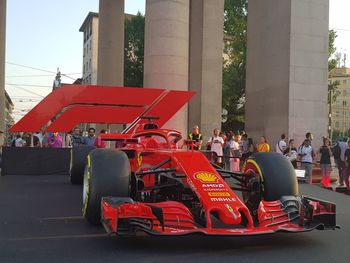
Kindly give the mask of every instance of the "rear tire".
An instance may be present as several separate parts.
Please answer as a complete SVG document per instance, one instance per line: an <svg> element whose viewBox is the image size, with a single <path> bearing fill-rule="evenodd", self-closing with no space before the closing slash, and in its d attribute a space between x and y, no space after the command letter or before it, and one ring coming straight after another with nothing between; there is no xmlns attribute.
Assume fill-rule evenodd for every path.
<svg viewBox="0 0 350 263"><path fill-rule="evenodd" d="M246 204L251 211L256 210L261 200L272 201L280 200L282 196L298 196L298 183L294 168L288 159L279 153L256 153L248 158L243 167L242 172L245 174L254 174L260 177L260 193L255 192L244 194L243 198Z"/></svg>
<svg viewBox="0 0 350 263"><path fill-rule="evenodd" d="M96 147L92 146L76 146L71 149L70 170L70 182L73 184L77 184L82 185L83 183L84 171L88 154Z"/></svg>
<svg viewBox="0 0 350 263"><path fill-rule="evenodd" d="M100 224L101 204L101 198L109 196L118 197L130 197L130 164L127 156L124 152L110 149L96 149L91 151L87 159L87 164L84 175L83 206L83 215L91 224Z"/></svg>

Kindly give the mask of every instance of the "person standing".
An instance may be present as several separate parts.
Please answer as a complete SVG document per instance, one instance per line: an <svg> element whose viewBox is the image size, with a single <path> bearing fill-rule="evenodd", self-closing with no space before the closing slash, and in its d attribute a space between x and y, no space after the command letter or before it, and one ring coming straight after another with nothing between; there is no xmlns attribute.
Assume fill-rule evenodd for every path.
<svg viewBox="0 0 350 263"><path fill-rule="evenodd" d="M339 142L340 152L340 157L339 166L338 166L340 169L339 180L339 184L340 186L344 186L344 177L345 177L347 172L346 169L345 152L349 147L347 142L347 138L344 138L343 141Z"/></svg>
<svg viewBox="0 0 350 263"><path fill-rule="evenodd" d="M283 154L284 150L288 147L287 146L285 139L286 141L286 135L284 134L282 134L279 141L277 142L276 147L276 152L282 154Z"/></svg>
<svg viewBox="0 0 350 263"><path fill-rule="evenodd" d="M84 145L84 141L82 136L80 135L80 131L78 127L75 127L73 131L73 134L71 136L71 143L72 147L74 147Z"/></svg>
<svg viewBox="0 0 350 263"><path fill-rule="evenodd" d="M230 163L231 171L234 172L239 172L240 170L240 160L241 154L239 142L240 137L239 134L235 134L234 137L235 138L231 141L230 150Z"/></svg>
<svg viewBox="0 0 350 263"><path fill-rule="evenodd" d="M270 147L269 144L268 144L266 139L265 136L261 136L260 139L260 141L258 145L257 146L257 152L268 152L270 151Z"/></svg>
<svg viewBox="0 0 350 263"><path fill-rule="evenodd" d="M19 134L16 135L15 143L15 147L24 147L26 145L24 140L23 140L21 135Z"/></svg>
<svg viewBox="0 0 350 263"><path fill-rule="evenodd" d="M310 141L310 146L313 140L313 134L311 132L307 132L305 135L305 138Z"/></svg>
<svg viewBox="0 0 350 263"><path fill-rule="evenodd" d="M300 158L301 163L301 167L299 167L303 170L305 170L305 174L306 182L310 184L312 184L312 165L313 159L315 156L311 143L309 139L305 139L303 143L298 149L298 155Z"/></svg>
<svg viewBox="0 0 350 263"><path fill-rule="evenodd" d="M210 147L210 151L214 152L217 154L217 158L216 160L217 164L222 165L222 161L223 151L224 140L219 136L220 132L220 130L216 128L213 132L213 136L211 136L207 144L207 147Z"/></svg>
<svg viewBox="0 0 350 263"><path fill-rule="evenodd" d="M347 189L348 190L350 190L349 183L350 167L350 139L348 142L348 150L347 148L344 155L345 157L345 164L346 168L344 170L343 182L344 182Z"/></svg>
<svg viewBox="0 0 350 263"><path fill-rule="evenodd" d="M192 133L189 134L188 139L193 141L194 146L193 147L194 150L201 150L203 141L203 137L201 133L199 131L199 126L197 125L196 124L193 128L193 129Z"/></svg>
<svg viewBox="0 0 350 263"><path fill-rule="evenodd" d="M39 143L38 147L43 147L43 143L44 133L42 128L39 132L35 133L34 134L34 138L35 140L35 136L38 140L38 145Z"/></svg>
<svg viewBox="0 0 350 263"><path fill-rule="evenodd" d="M105 134L108 132L104 129L103 129L100 131L100 135L98 137L97 136L94 143L94 147L95 146L98 148L106 148L106 142L102 140L101 136L100 136L101 134Z"/></svg>
<svg viewBox="0 0 350 263"><path fill-rule="evenodd" d="M233 139L233 133L230 131L226 133L226 140L224 140L223 154L224 154L224 166L226 170L230 170L230 152L231 142Z"/></svg>
<svg viewBox="0 0 350 263"><path fill-rule="evenodd" d="M329 187L330 183L331 167L331 159L330 159L332 154L330 146L330 140L327 138L323 138L323 145L320 147L319 152L321 156L320 161L321 168L322 180L321 182L324 187Z"/></svg>
<svg viewBox="0 0 350 263"><path fill-rule="evenodd" d="M95 134L96 130L93 128L89 128L88 132L88 136L83 139L85 140L83 140L85 145L90 146L94 146L96 137L95 138Z"/></svg>
<svg viewBox="0 0 350 263"><path fill-rule="evenodd" d="M62 136L59 135L58 132L54 132L53 134L48 140L47 144L49 148L62 148Z"/></svg>
<svg viewBox="0 0 350 263"><path fill-rule="evenodd" d="M285 155L290 161L295 169L297 169L297 160L298 156L297 149L294 145L294 139L290 139L289 142L288 147L283 151L283 155Z"/></svg>

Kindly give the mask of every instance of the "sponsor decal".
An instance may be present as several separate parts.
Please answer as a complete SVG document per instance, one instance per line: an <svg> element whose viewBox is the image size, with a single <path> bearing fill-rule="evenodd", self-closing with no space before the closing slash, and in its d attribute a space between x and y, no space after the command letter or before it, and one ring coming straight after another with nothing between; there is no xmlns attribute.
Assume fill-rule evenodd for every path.
<svg viewBox="0 0 350 263"><path fill-rule="evenodd" d="M231 196L229 192L209 192L208 195L212 197L227 197Z"/></svg>
<svg viewBox="0 0 350 263"><path fill-rule="evenodd" d="M218 192L227 191L227 187L223 184L202 184L202 187L203 191L208 192Z"/></svg>
<svg viewBox="0 0 350 263"><path fill-rule="evenodd" d="M216 183L218 181L218 177L214 174L210 172L199 172L194 175L194 178L202 182L203 183Z"/></svg>
<svg viewBox="0 0 350 263"><path fill-rule="evenodd" d="M226 191L226 189L222 188L203 188L203 191L208 192L219 192Z"/></svg>
<svg viewBox="0 0 350 263"><path fill-rule="evenodd" d="M235 202L236 200L235 198L231 197L212 197L209 199L213 202Z"/></svg>
<svg viewBox="0 0 350 263"><path fill-rule="evenodd" d="M202 187L205 188L225 188L225 185L223 184L202 184Z"/></svg>

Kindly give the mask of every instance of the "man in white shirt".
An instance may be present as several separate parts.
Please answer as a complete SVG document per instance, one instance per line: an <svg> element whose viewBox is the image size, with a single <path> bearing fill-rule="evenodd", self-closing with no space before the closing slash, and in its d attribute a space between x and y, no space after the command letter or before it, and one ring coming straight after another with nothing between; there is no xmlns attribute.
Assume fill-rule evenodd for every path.
<svg viewBox="0 0 350 263"><path fill-rule="evenodd" d="M15 143L15 147L23 147L25 146L25 142L22 138L20 134L19 133L16 137Z"/></svg>
<svg viewBox="0 0 350 263"><path fill-rule="evenodd" d="M300 157L301 165L300 169L305 170L305 178L307 183L311 184L312 182L312 165L313 159L315 156L311 143L309 139L305 139L305 140L302 145L298 148L298 154Z"/></svg>
<svg viewBox="0 0 350 263"><path fill-rule="evenodd" d="M283 134L281 135L281 139L277 142L276 147L276 152L282 154L283 154L284 151L287 147L286 140L286 136L287 135Z"/></svg>
<svg viewBox="0 0 350 263"><path fill-rule="evenodd" d="M210 146L210 151L215 152L217 155L217 163L221 165L222 164L223 148L224 142L223 138L219 136L220 132L220 130L218 129L214 129L213 136L211 136L207 144L208 145Z"/></svg>

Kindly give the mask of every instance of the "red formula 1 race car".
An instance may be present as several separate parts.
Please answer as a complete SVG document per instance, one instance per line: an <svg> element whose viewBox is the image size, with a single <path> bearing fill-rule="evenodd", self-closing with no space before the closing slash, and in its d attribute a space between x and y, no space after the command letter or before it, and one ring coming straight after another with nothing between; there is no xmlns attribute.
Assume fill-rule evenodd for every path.
<svg viewBox="0 0 350 263"><path fill-rule="evenodd" d="M154 235L182 235L198 233L209 235L254 235L281 232L301 232L316 229L336 229L335 204L304 196L299 196L297 179L293 167L285 157L276 153L255 153L245 162L241 174L223 170L208 160L202 152L178 147L182 138L180 133L174 130L160 129L194 94L190 92L180 91L167 91L160 89L141 89L118 87L67 85L52 93L47 97L13 127L12 131L36 131L48 124L46 131L67 132L80 123L131 123L122 134L105 134L102 139L108 141L117 141L118 149L92 149L85 148L75 154L73 149L71 168L71 183L83 182L83 214L88 221L94 224L102 223L108 233L120 235L134 235L138 233L146 233ZM88 153L87 164L85 167L85 157Z"/></svg>
<svg viewBox="0 0 350 263"><path fill-rule="evenodd" d="M299 232L317 229L332 229L336 228L335 215L335 204L303 196L298 196L298 185L293 167L285 157L276 153L258 153L249 158L244 165L242 173L235 173L223 170L212 163L199 151L177 149L177 145L181 138L180 132L171 130L159 129L151 124L129 135L105 135L104 140L123 141L123 146L119 149L96 149L89 153L84 176L84 205L83 212L86 219L93 224L102 223L108 233L120 235L134 235L140 232L156 235L181 235L199 233L210 235L250 235L265 234L283 231L290 232Z"/></svg>
<svg viewBox="0 0 350 263"><path fill-rule="evenodd" d="M196 233L211 235L252 235L273 233L281 231L298 232L320 229L332 229L336 228L335 215L335 204L303 196L298 196L298 185L294 170L289 161L282 155L275 153L257 153L247 160L241 173L232 173L214 165L199 151L177 149L177 144L181 139L180 133L172 130L156 129L145 129L128 136L114 136L114 140L123 141L124 146L118 150L110 149L96 149L89 153L84 176L84 205L83 212L86 219L93 224L102 223L108 233L122 235L134 235L140 232L156 235L182 235ZM106 139L111 140L113 136L109 135Z"/></svg>

